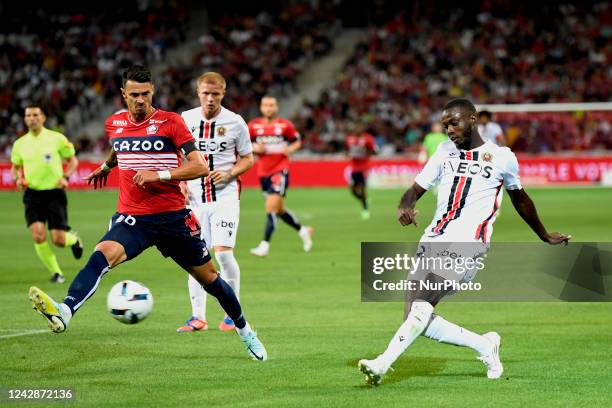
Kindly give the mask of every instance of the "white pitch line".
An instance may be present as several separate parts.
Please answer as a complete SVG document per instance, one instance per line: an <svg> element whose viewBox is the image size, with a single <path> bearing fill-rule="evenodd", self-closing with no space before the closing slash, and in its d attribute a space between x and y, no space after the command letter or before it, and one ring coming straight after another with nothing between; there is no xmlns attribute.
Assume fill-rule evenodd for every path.
<svg viewBox="0 0 612 408"><path fill-rule="evenodd" d="M22 332L5 335L0 335L0 339L16 337L23 336L38 334L43 333L47 333L50 331L48 330L30 330Z"/></svg>

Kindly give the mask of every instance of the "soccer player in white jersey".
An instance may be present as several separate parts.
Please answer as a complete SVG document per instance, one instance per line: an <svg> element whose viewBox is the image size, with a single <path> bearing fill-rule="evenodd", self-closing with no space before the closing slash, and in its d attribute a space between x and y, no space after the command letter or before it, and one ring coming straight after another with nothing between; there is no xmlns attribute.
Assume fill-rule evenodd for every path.
<svg viewBox="0 0 612 408"><path fill-rule="evenodd" d="M492 121L492 115L490 111L483 110L478 113L478 119L479 123L478 127L478 131L484 141L489 141L496 144L500 146L506 146L506 141L505 136L501 127L498 123Z"/></svg>
<svg viewBox="0 0 612 408"><path fill-rule="evenodd" d="M247 125L241 116L220 105L226 90L226 80L217 72L206 72L197 79L197 93L201 106L181 113L183 118L196 141L196 147L206 156L209 166L210 174L200 179L189 180L187 184L189 205L201 223L203 239L212 247L219 266L221 275L234 290L238 298L240 287L240 269L233 252L236 241L239 220L240 176L253 166L254 162L250 137ZM206 292L200 284L190 276L187 280L192 307L192 316L176 331L185 332L205 330L209 327L206 318ZM234 323L228 315L219 324L219 330L230 331L235 329Z"/></svg>
<svg viewBox="0 0 612 408"><path fill-rule="evenodd" d="M506 147L500 147L488 141L484 142L477 130L477 116L475 106L467 99L454 99L445 106L442 115L442 125L450 140L442 143L417 177L412 187L402 196L398 209L399 220L402 226L417 225L415 204L426 191L439 181L438 202L434 220L427 226L418 246L426 250L435 244L446 247L466 245L486 250L492 234L492 228L502 197L502 186L506 189L516 210L541 240L550 244L567 243L572 236L556 232L549 233L539 219L534 204L520 184L517 157ZM391 366L417 337L421 335L440 342L469 347L477 352L481 361L487 366L487 378L496 379L502 375L503 369L499 356L501 337L495 332L479 335L444 319L433 313L433 309L442 298L453 291L435 290L408 291L407 298L407 318L394 335L385 351L373 360L359 360L358 367L366 376L367 384L378 385ZM426 282L436 283L444 280L437 269L420 271ZM474 278L466 273L465 278Z"/></svg>

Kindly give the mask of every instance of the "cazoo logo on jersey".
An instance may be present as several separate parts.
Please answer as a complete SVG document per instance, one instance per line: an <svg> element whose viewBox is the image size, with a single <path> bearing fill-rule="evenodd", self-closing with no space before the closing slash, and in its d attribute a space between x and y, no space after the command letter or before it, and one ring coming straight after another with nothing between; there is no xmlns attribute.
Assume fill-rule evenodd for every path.
<svg viewBox="0 0 612 408"><path fill-rule="evenodd" d="M153 136L147 137L131 137L113 138L111 142L113 149L117 152L174 152L175 150L172 141L165 137Z"/></svg>

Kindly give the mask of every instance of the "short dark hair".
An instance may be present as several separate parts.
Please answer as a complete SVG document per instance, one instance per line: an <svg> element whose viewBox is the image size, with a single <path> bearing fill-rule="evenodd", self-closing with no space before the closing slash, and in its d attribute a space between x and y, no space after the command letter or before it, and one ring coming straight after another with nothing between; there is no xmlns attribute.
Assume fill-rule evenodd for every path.
<svg viewBox="0 0 612 408"><path fill-rule="evenodd" d="M129 80L140 83L152 82L152 76L150 71L147 67L140 65L133 65L125 70L122 75L122 86L125 87L126 82Z"/></svg>
<svg viewBox="0 0 612 408"><path fill-rule="evenodd" d="M38 108L41 112L42 114L46 116L45 110L42 105L43 104L37 103L29 103L25 105L24 112L28 109L34 109Z"/></svg>
<svg viewBox="0 0 612 408"><path fill-rule="evenodd" d="M491 111L483 110L479 112L478 115L479 118L484 117L485 117L490 120L492 117Z"/></svg>
<svg viewBox="0 0 612 408"><path fill-rule="evenodd" d="M465 111L465 112L474 114L476 113L476 109L473 103L467 99L459 98L458 99L454 99L450 101L445 105L443 110L446 110L454 108L459 108Z"/></svg>

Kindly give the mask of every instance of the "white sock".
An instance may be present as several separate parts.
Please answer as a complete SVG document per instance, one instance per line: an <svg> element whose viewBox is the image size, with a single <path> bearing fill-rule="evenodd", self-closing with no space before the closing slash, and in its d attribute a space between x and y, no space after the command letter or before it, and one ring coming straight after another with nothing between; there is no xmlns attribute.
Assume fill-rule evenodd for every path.
<svg viewBox="0 0 612 408"><path fill-rule="evenodd" d="M60 309L60 313L64 321L65 325L69 325L68 324L72 317L72 312L70 308L64 303L59 304Z"/></svg>
<svg viewBox="0 0 612 408"><path fill-rule="evenodd" d="M427 302L419 300L412 303L411 311L404 322L397 331L391 340L385 352L378 357L379 357L388 369L400 356L406 349L425 329L433 311L433 306Z"/></svg>
<svg viewBox="0 0 612 408"><path fill-rule="evenodd" d="M231 286L235 293L237 298L239 299L240 287L240 269L236 259L235 259L233 251L215 251L215 256L220 268L221 277Z"/></svg>
<svg viewBox="0 0 612 408"><path fill-rule="evenodd" d="M237 333L241 336L249 335L248 334L253 331L252 330L248 322L246 322L246 326L241 329L237 327L236 328Z"/></svg>
<svg viewBox="0 0 612 408"><path fill-rule="evenodd" d="M202 286L193 276L189 274L188 281L188 285L190 298L192 309L192 315L201 320L206 321L206 304L207 294Z"/></svg>
<svg viewBox="0 0 612 408"><path fill-rule="evenodd" d="M425 336L436 341L459 346L464 346L472 348L481 355L488 354L491 348L491 343L485 338L483 336L470 331L444 319L440 316L435 316L427 329L423 334Z"/></svg>

